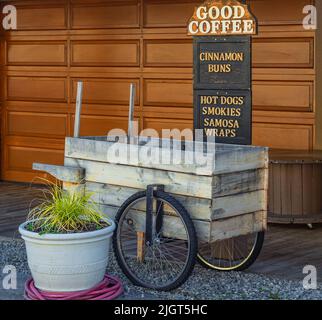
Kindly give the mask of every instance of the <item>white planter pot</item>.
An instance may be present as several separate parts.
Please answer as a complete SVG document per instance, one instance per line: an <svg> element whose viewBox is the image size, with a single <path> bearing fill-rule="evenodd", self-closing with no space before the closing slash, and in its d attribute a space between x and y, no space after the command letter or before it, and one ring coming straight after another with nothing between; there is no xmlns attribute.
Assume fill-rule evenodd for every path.
<svg viewBox="0 0 322 320"><path fill-rule="evenodd" d="M36 287L42 290L52 292L70 292L90 289L103 280L108 262L111 238L115 229L115 225L113 221L108 220L110 226L101 230L91 232L70 234L50 234L40 235L36 233L28 231L25 228L28 222L24 223L19 227L19 231L25 241L29 268L30 268Z"/></svg>

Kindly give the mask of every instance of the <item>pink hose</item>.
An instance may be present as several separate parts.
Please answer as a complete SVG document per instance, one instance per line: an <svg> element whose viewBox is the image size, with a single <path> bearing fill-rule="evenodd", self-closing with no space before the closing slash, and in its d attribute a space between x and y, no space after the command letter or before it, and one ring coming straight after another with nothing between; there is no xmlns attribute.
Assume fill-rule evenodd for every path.
<svg viewBox="0 0 322 320"><path fill-rule="evenodd" d="M119 279L108 275L105 276L101 283L90 289L76 292L66 292L62 293L56 292L47 292L39 290L35 287L33 279L28 280L25 285L25 298L28 300L111 300L115 299L120 296L123 292L123 288L121 283Z"/></svg>

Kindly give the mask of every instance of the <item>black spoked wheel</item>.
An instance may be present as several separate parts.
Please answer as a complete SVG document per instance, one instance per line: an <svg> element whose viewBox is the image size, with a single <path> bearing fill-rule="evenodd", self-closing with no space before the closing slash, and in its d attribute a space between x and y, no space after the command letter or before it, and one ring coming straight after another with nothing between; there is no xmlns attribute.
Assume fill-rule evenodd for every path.
<svg viewBox="0 0 322 320"><path fill-rule="evenodd" d="M211 244L199 242L199 252L197 257L199 262L205 267L219 271L243 271L250 267L255 261L260 253L263 245L265 232L260 232L256 233L215 242Z"/></svg>
<svg viewBox="0 0 322 320"><path fill-rule="evenodd" d="M196 259L198 243L194 226L187 212L181 204L171 196L162 191L153 191L153 197L149 197L146 192L139 192L128 199L121 207L118 212L116 217L117 229L113 238L113 242L116 258L120 267L127 277L136 285L162 291L167 291L175 289L184 283L192 272Z"/></svg>

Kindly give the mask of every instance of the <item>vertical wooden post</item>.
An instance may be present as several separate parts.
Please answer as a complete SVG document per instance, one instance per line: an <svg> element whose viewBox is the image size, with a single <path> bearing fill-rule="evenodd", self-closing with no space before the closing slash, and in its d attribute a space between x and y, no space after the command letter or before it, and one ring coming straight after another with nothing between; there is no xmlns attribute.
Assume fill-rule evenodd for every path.
<svg viewBox="0 0 322 320"><path fill-rule="evenodd" d="M75 113L74 132L74 137L77 138L79 137L80 133L80 121L82 105L83 87L83 82L79 81L77 84L77 90L76 109Z"/></svg>
<svg viewBox="0 0 322 320"><path fill-rule="evenodd" d="M128 128L128 139L131 144L131 137L133 137L134 136L133 131L134 112L135 106L135 99L136 91L135 84L131 83L130 88L130 100L129 109Z"/></svg>
<svg viewBox="0 0 322 320"><path fill-rule="evenodd" d="M145 249L145 233L143 232L137 232L137 260L139 263L143 263L144 259L145 252L144 247Z"/></svg>

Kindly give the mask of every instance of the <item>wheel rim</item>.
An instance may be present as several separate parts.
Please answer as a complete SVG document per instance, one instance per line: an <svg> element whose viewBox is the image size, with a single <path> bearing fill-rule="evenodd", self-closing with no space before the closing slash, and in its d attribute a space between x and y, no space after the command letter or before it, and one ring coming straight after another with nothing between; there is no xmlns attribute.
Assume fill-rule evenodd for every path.
<svg viewBox="0 0 322 320"><path fill-rule="evenodd" d="M165 212L163 225L157 234L154 230L152 240L152 245L147 245L143 240L143 245L144 257L142 261L138 258L139 243L138 230L144 230L146 218L145 214L146 204L146 197L143 197L133 202L124 210L119 222L117 232L117 246L122 263L128 274L135 280L136 284L146 287L157 289L162 289L176 282L185 271L187 267L191 249L190 246L190 237L184 221L178 211L168 202L159 198L154 198L153 203L153 226L155 230L156 218L160 213L160 209L163 205ZM180 237L187 240L172 238L167 233L167 216L177 217L176 228L180 229ZM140 214L140 219L137 218Z"/></svg>
<svg viewBox="0 0 322 320"><path fill-rule="evenodd" d="M258 239L259 233L247 235L224 240L216 242L212 244L204 243L199 243L199 249L198 258L202 263L211 268L221 271L232 271L240 268L247 263L252 256L255 250Z"/></svg>

